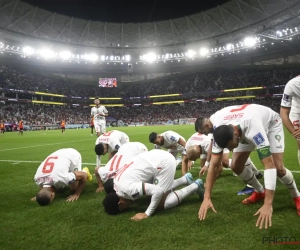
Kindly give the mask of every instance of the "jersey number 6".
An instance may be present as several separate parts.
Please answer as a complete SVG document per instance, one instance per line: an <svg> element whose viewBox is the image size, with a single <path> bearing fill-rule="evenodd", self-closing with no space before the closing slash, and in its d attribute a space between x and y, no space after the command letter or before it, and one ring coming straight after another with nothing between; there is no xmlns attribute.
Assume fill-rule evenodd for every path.
<svg viewBox="0 0 300 250"><path fill-rule="evenodd" d="M50 161L54 159L58 159L58 157L56 156L52 156L54 157L48 157L46 160L42 169L42 173L51 173L53 171L54 165L56 163Z"/></svg>

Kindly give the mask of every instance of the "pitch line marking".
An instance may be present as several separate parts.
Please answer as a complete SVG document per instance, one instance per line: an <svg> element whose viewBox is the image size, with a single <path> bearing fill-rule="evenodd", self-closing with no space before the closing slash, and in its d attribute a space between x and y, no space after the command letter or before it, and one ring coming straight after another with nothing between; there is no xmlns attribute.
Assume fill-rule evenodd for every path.
<svg viewBox="0 0 300 250"><path fill-rule="evenodd" d="M6 159L8 160L0 160L0 162L16 163L14 164L19 163L17 164L22 163L42 163L43 161L44 160L39 161L35 161L19 160L12 160ZM82 163L82 165L96 165L96 163ZM294 170L290 172L294 173L300 173L300 171L296 170ZM222 169L228 171L231 169L225 168ZM192 167L196 169L200 169L200 167ZM259 169L259 171L264 171L264 169ZM100 165L104 166L107 164L102 164Z"/></svg>

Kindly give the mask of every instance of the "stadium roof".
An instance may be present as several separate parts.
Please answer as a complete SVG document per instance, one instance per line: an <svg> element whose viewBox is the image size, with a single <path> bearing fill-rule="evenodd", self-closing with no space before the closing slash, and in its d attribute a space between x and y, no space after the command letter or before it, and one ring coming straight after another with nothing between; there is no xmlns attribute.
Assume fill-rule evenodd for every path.
<svg viewBox="0 0 300 250"><path fill-rule="evenodd" d="M25 42L35 40L40 40L55 43L60 43L68 45L81 46L85 48L94 48L131 50L135 49L139 50L149 48L174 48L183 47L190 44L213 43L231 41L247 34L252 34L262 32L298 18L300 9L300 0L233 0L211 9L187 16L161 21L137 23L117 23L85 20L50 12L39 8L18 0L0 0L0 31L1 37L12 40Z"/></svg>

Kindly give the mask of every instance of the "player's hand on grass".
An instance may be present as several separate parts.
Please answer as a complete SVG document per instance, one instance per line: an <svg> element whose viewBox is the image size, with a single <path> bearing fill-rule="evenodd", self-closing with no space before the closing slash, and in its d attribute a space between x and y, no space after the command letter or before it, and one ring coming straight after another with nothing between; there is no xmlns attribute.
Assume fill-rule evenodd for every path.
<svg viewBox="0 0 300 250"><path fill-rule="evenodd" d="M297 139L299 139L300 137L300 128L297 129L296 128L292 134L293 137Z"/></svg>
<svg viewBox="0 0 300 250"><path fill-rule="evenodd" d="M78 200L79 196L80 195L73 194L75 195L70 195L67 199L68 202L72 202Z"/></svg>
<svg viewBox="0 0 300 250"><path fill-rule="evenodd" d="M194 163L193 161L188 161L188 167L187 165L188 171L190 171Z"/></svg>
<svg viewBox="0 0 300 250"><path fill-rule="evenodd" d="M211 201L211 199L204 199L200 207L198 214L198 216L200 220L204 220L206 217L207 212L210 207L216 214L217 212L214 207Z"/></svg>
<svg viewBox="0 0 300 250"><path fill-rule="evenodd" d="M208 169L208 167L204 166L203 166L200 171L199 173L199 177L200 176L206 175L205 174Z"/></svg>
<svg viewBox="0 0 300 250"><path fill-rule="evenodd" d="M32 199L31 197L31 201L36 201L36 197L35 195Z"/></svg>
<svg viewBox="0 0 300 250"><path fill-rule="evenodd" d="M96 190L97 193L99 193L103 191L104 189L104 187L98 187Z"/></svg>
<svg viewBox="0 0 300 250"><path fill-rule="evenodd" d="M132 219L130 220L138 221L148 218L148 215L145 213L139 213L134 216L130 218Z"/></svg>
<svg viewBox="0 0 300 250"><path fill-rule="evenodd" d="M253 215L255 216L259 215L259 216L256 223L256 227L259 227L259 229L262 229L264 225L266 230L269 227L267 226L272 226L272 214L273 210L272 205L265 204Z"/></svg>

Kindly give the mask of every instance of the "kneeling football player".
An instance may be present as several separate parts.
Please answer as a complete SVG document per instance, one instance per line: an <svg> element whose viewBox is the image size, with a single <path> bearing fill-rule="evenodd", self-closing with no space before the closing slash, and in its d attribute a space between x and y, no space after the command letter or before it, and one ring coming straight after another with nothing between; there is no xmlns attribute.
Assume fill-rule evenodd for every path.
<svg viewBox="0 0 300 250"><path fill-rule="evenodd" d="M49 155L39 166L35 175L34 179L36 183L40 188L40 190L36 196L31 199L33 201L37 201L39 205L44 206L49 205L53 200L55 196L55 191L69 185L72 193L74 193L67 197L67 201L72 202L78 199L85 184L87 180L90 181L92 180L92 176L90 173L88 168L82 168L82 161L81 154L76 150L71 148L67 148L58 150Z"/></svg>

